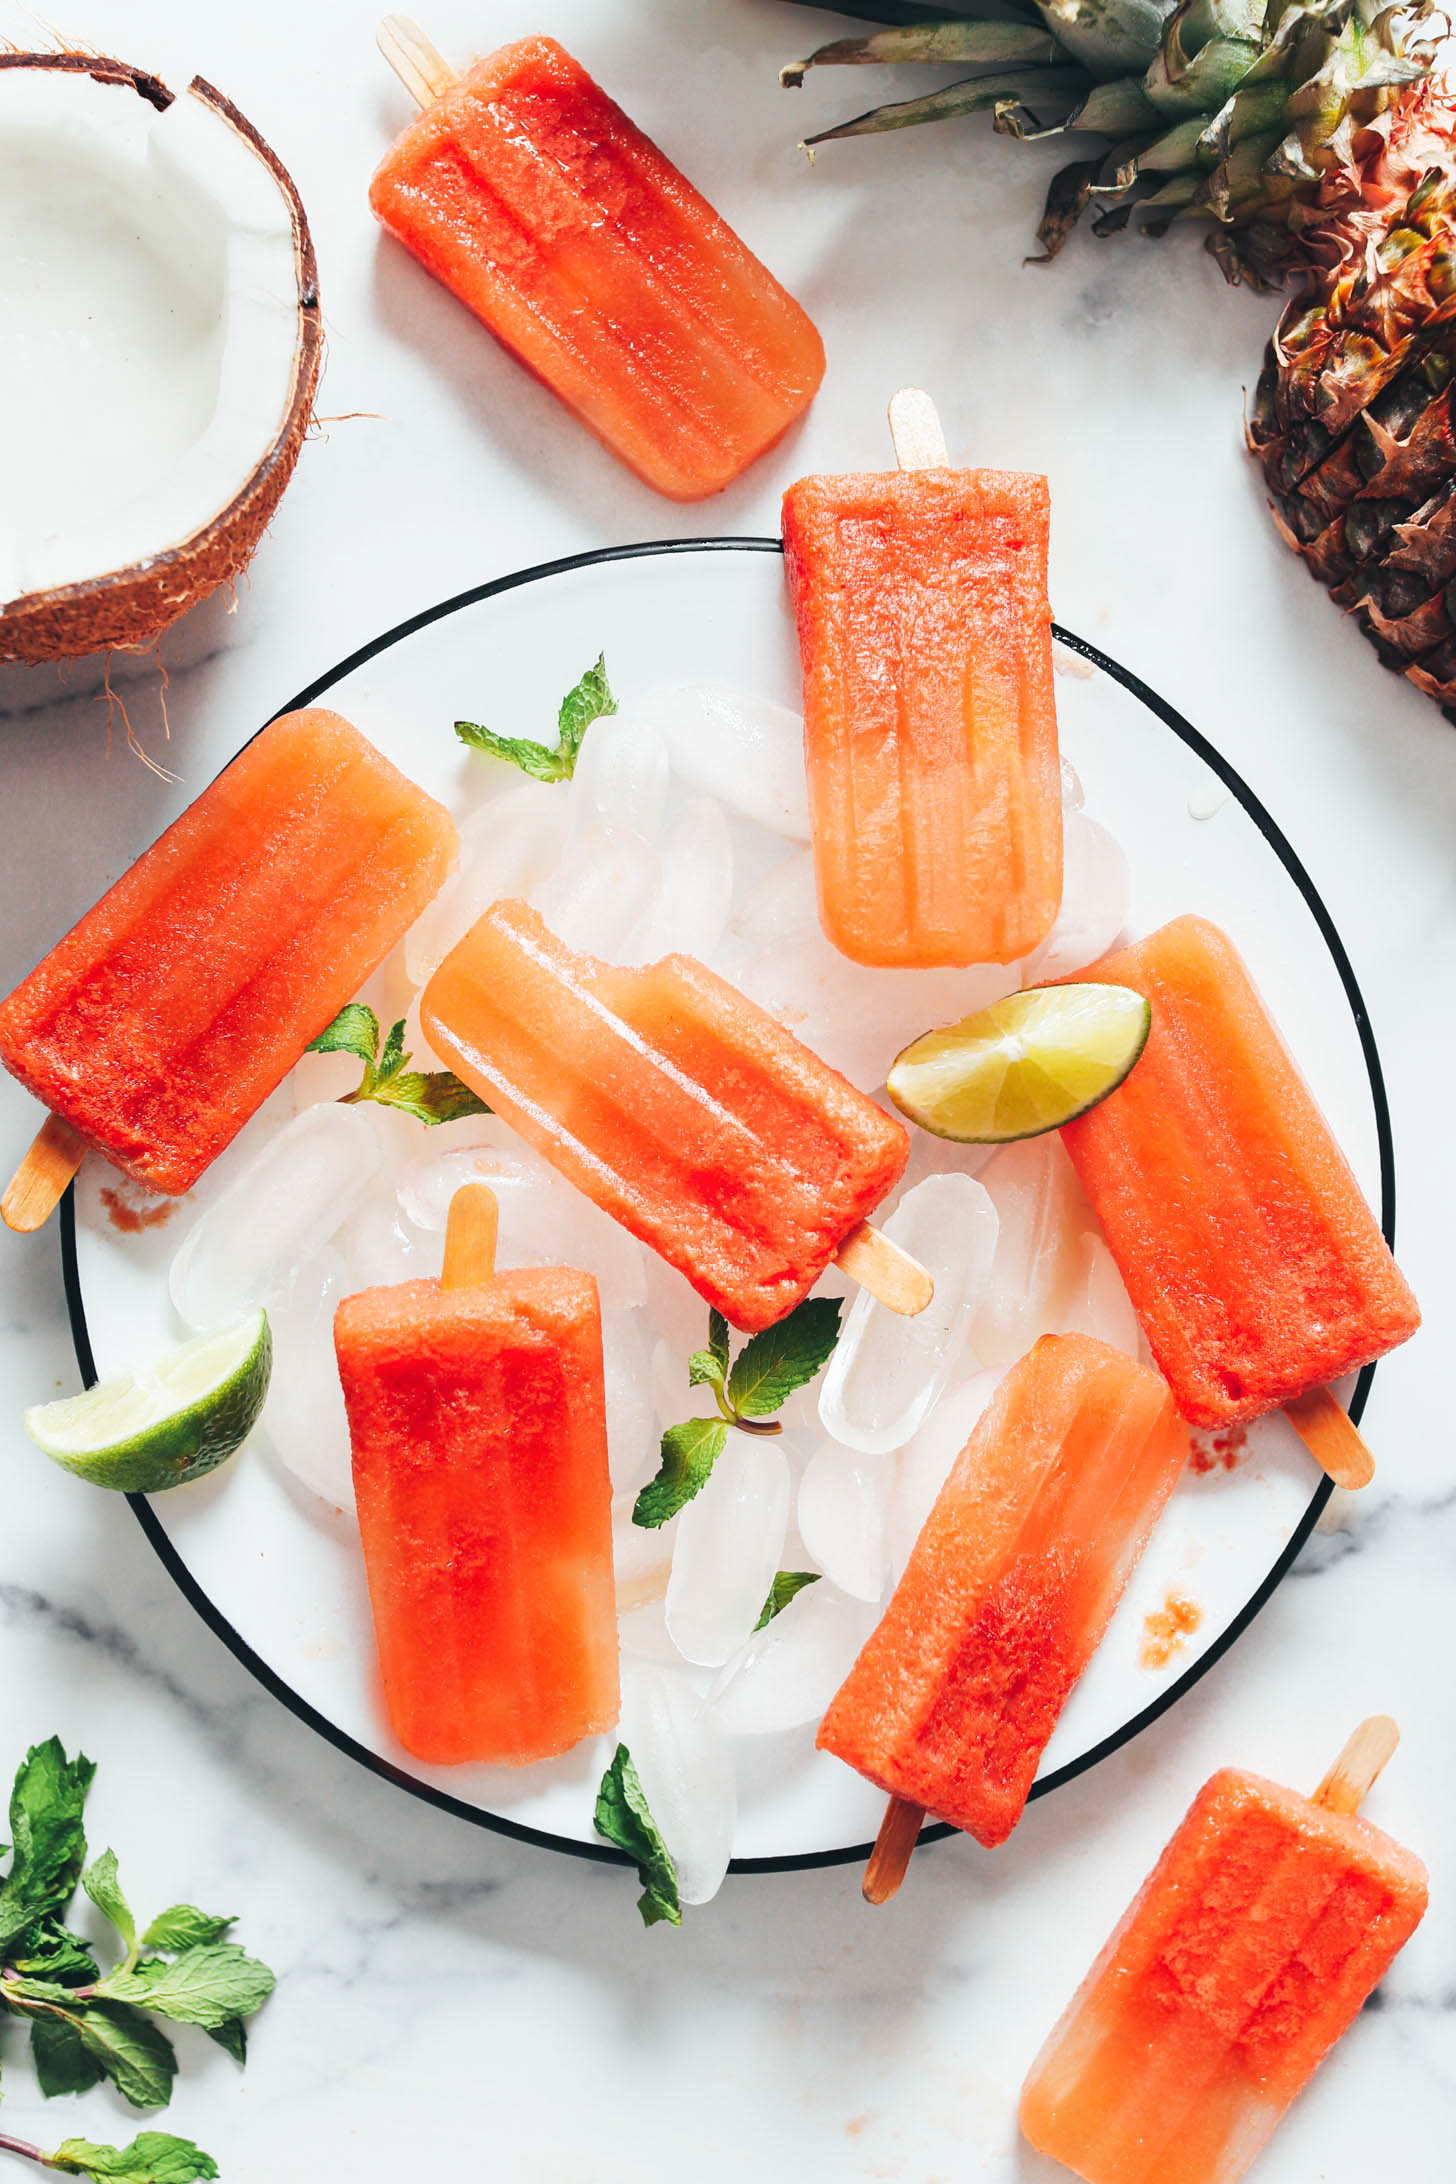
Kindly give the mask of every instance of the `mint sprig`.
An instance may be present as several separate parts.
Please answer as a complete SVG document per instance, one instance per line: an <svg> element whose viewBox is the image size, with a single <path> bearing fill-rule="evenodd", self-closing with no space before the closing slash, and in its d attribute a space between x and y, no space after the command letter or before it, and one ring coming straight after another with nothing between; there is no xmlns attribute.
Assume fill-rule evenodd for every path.
<svg viewBox="0 0 1456 2184"><path fill-rule="evenodd" d="M67 2139L51 2153L22 2140L0 2133L0 2150L27 2158L54 2172L94 2179L96 2184L109 2184L109 2180L127 2180L127 2184L198 2184L198 2180L214 2180L220 2175L214 2160L192 2142L173 2135L148 2131L122 2148L80 2139Z"/></svg>
<svg viewBox="0 0 1456 2184"><path fill-rule="evenodd" d="M562 701L558 712L557 741L553 748L532 739L507 736L470 721L455 721L455 734L468 746L510 762L535 779L549 783L572 779L585 732L595 719L619 710L607 678L604 655L600 655Z"/></svg>
<svg viewBox="0 0 1456 2184"><path fill-rule="evenodd" d="M364 1073L360 1086L340 1099L341 1105L371 1101L401 1110L429 1126L492 1111L474 1092L449 1071L418 1072L407 1067L410 1057L403 1047L405 1019L393 1023L380 1049L380 1027L374 1011L358 1002L347 1004L324 1030L308 1044L307 1052L349 1052L363 1063Z"/></svg>
<svg viewBox="0 0 1456 2184"><path fill-rule="evenodd" d="M644 1891L637 1904L645 1927L661 1922L681 1925L682 1914L675 1865L653 1818L628 1748L620 1743L599 1787L594 1814L595 1830L634 1862Z"/></svg>
<svg viewBox="0 0 1456 2184"><path fill-rule="evenodd" d="M754 1632L764 1629L790 1602L800 1591L819 1580L820 1572L782 1571L776 1573L759 1617L754 1626Z"/></svg>
<svg viewBox="0 0 1456 2184"><path fill-rule="evenodd" d="M662 1436L660 1470L636 1497L632 1522L647 1529L663 1525L702 1490L726 1445L729 1430L763 1434L780 1434L783 1423L770 1415L817 1375L832 1354L839 1336L841 1299L810 1297L775 1325L751 1337L730 1364L730 1332L724 1316L710 1309L707 1347L691 1354L688 1367L689 1386L710 1385L720 1414L718 1419L695 1417L667 1429Z"/></svg>
<svg viewBox="0 0 1456 2184"><path fill-rule="evenodd" d="M197 2024L243 2061L243 2023L265 2002L275 1983L270 1969L224 1938L234 1921L175 1903L139 1932L110 1848L88 1864L83 1810L96 1769L83 1755L70 1760L55 1737L29 1751L15 1777L9 1808L12 1847L8 1872L0 1880L0 2010L29 2024L32 2055L41 2092L48 2098L85 2091L105 2079L137 2109L166 2106L171 2094L178 2059L160 2020ZM184 2184L217 2176L215 2165L191 2141L148 2131L124 2148L68 2139L53 2154L4 2135L0 2148L69 2174L130 2179L133 2184ZM104 1973L94 1949L65 1923L79 1886L115 1932L119 1955Z"/></svg>

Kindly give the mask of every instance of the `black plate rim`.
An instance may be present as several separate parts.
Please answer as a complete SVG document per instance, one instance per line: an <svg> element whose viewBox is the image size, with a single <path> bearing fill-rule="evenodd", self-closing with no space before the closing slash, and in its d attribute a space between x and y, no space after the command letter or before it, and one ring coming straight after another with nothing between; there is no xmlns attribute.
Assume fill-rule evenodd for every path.
<svg viewBox="0 0 1456 2184"><path fill-rule="evenodd" d="M1336 926L1309 872L1268 809L1227 759L1179 711L1132 672L1091 643L1054 622L1055 640L1125 688L1213 771L1252 819L1299 890L1330 953L1352 1012L1367 1072L1375 1118L1381 1177L1381 1227L1388 1245L1394 1246L1396 1189L1392 1125L1380 1056L1363 994ZM628 1865L632 1862L614 1847L562 1837L478 1808L412 1775L351 1737L294 1690L258 1655L201 1588L172 1543L146 1496L129 1495L132 1510L159 1560L190 1605L245 1669L303 1724L370 1772L439 1810L504 1837L596 1862ZM592 550L543 562L482 583L412 615L349 654L278 709L273 718L315 703L341 680L402 640L459 611L528 584L616 562L688 553L729 551L782 554L781 541L773 537L729 536L646 541ZM1095 1767L1153 1725L1220 1661L1253 1623L1299 1555L1331 1495L1332 1481L1323 1478L1285 1548L1239 1613L1208 1649L1155 1699L1100 1743L1032 1785L1030 1800L1038 1799ZM73 1184L60 1203L60 1238L64 1289L78 1367L85 1387L97 1381L78 1270ZM815 1852L731 1860L731 1874L773 1874L864 1862L873 1846L868 1843ZM1366 1406L1376 1366L1360 1371L1349 1414L1357 1424ZM922 1829L921 1846L959 1832L945 1822Z"/></svg>

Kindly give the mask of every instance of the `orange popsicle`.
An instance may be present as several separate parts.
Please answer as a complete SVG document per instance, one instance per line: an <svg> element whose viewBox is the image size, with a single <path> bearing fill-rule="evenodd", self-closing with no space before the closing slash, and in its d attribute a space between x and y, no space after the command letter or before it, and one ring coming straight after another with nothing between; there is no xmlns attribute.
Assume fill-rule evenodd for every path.
<svg viewBox="0 0 1456 2184"><path fill-rule="evenodd" d="M822 343L805 313L664 155L555 41L538 36L507 46L448 83L399 138L375 174L369 198L377 218L624 461L657 490L676 500L692 500L722 489L780 437L813 396L825 370Z"/></svg>
<svg viewBox="0 0 1456 2184"><path fill-rule="evenodd" d="M1421 1863L1369 1823L1252 1775L1228 1769L1209 1780L1036 2061L1022 2094L1021 2123L1030 2142L1094 2184L1236 2184L1327 2052L1343 2034L1424 1914L1427 1880Z"/></svg>
<svg viewBox="0 0 1456 2184"><path fill-rule="evenodd" d="M1159 1365L1188 1420L1204 1426L1249 1419L1381 1356L1410 1337L1420 1323L1418 1308L1340 1151L1227 935L1203 919L1185 915L1078 976L1133 987L1152 1003L1152 1027L1142 1056L1116 1092L1063 1131L1064 1142L1096 1212Z"/></svg>
<svg viewBox="0 0 1456 2184"><path fill-rule="evenodd" d="M388 952L443 883L459 849L451 818L336 713L313 709L286 716L265 728L0 1005L0 1058L8 1070L119 1168L154 1190L180 1194L194 1183Z"/></svg>
<svg viewBox="0 0 1456 2184"><path fill-rule="evenodd" d="M1054 925L1061 897L1061 798L1047 593L1048 493L1045 479L1008 473L934 468L895 473L803 478L784 495L783 522L788 578L797 616L804 687L806 761L821 923L831 942L854 961L872 965L943 966L1012 961L1035 949Z"/></svg>
<svg viewBox="0 0 1456 2184"><path fill-rule="evenodd" d="M355 1491L386 1703L396 1737L415 1756L437 1763L476 1761L523 1764L554 1755L616 1722L618 1671L600 1318L595 1282L584 1272L557 1268L506 1272L458 1290L419 1280L346 1297L335 1316L335 1344L350 1426Z"/></svg>
<svg viewBox="0 0 1456 2184"><path fill-rule="evenodd" d="M505 901L488 910L437 970L421 998L424 1034L439 1057L580 1189L682 1272L705 1299L742 1330L760 1330L785 1314L806 1294L850 1233L898 1179L909 1154L904 1129L726 982L689 957L674 955L640 969L620 969L571 952L524 903Z"/></svg>
<svg viewBox="0 0 1456 2184"><path fill-rule="evenodd" d="M817 1741L890 1793L971 1832L988 1848L1003 1841L1019 1820L1042 1752L1070 1693L1096 1648L1187 1456L1187 1432L1160 1377L1093 1337L1049 1334L1007 1372L940 1493L884 1615L823 1718Z"/></svg>

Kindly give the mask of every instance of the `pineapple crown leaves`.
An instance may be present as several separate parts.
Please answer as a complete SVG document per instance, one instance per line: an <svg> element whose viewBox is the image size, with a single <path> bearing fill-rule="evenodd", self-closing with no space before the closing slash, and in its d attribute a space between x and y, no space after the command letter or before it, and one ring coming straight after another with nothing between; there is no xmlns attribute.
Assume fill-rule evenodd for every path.
<svg viewBox="0 0 1456 2184"><path fill-rule="evenodd" d="M1339 220L1361 196L1362 162L1380 149L1379 123L1392 107L1428 81L1449 24L1430 0L1108 0L968 0L956 11L856 4L848 12L893 26L861 38L837 40L782 73L795 86L813 66L882 62L966 62L982 72L916 98L877 108L805 140L806 146L989 109L997 132L1027 139L1067 133L1104 138L1103 150L1061 169L1051 184L1038 233L1044 263L1056 255L1074 224L1091 208L1094 233L1115 234L1133 221L1155 236L1181 218L1202 218L1215 224L1209 243L1228 278L1271 287L1291 268L1320 263L1341 250Z"/></svg>

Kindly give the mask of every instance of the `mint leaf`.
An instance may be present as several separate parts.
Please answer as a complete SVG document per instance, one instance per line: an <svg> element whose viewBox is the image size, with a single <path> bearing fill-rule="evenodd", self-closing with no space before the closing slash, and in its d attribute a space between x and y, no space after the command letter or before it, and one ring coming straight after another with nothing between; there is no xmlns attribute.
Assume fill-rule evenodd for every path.
<svg viewBox="0 0 1456 2184"><path fill-rule="evenodd" d="M421 1072L401 1070L387 1080L381 1080L370 1095L377 1103L401 1109L427 1125L435 1125L466 1116L491 1113L491 1108L449 1071Z"/></svg>
<svg viewBox="0 0 1456 2184"><path fill-rule="evenodd" d="M86 1893L120 1934L129 1956L135 1948L136 1934L134 1917L119 1884L115 1853L109 1848L82 1874L82 1885Z"/></svg>
<svg viewBox="0 0 1456 2184"><path fill-rule="evenodd" d="M74 2024L57 2017L38 2017L31 2022L30 2037L32 2058L42 2094L47 2098L84 2092L104 2078L102 2066L86 2048Z"/></svg>
<svg viewBox="0 0 1456 2184"><path fill-rule="evenodd" d="M781 1571L776 1573L760 1615L754 1626L755 1631L762 1630L778 1615L801 1590L818 1581L820 1572Z"/></svg>
<svg viewBox="0 0 1456 2184"><path fill-rule="evenodd" d="M714 1309L710 1309L708 1348L692 1354L689 1360L689 1386L708 1384L721 1393L729 1365L729 1329L725 1318Z"/></svg>
<svg viewBox="0 0 1456 2184"><path fill-rule="evenodd" d="M661 1438L661 1466L656 1476L640 1491L633 1508L633 1523L644 1528L657 1528L669 1520L703 1488L726 1444L728 1425L720 1419L693 1418L668 1429Z"/></svg>
<svg viewBox="0 0 1456 2184"><path fill-rule="evenodd" d="M234 1918L210 1916L187 1904L177 1904L163 1911L148 1926L142 1936L143 1946L173 1953L193 1947L207 1945L221 1940L235 1923Z"/></svg>
<svg viewBox="0 0 1456 2184"><path fill-rule="evenodd" d="M841 1299L810 1296L782 1321L753 1336L739 1353L727 1381L727 1397L734 1410L746 1418L767 1417L778 1411L790 1396L814 1378L832 1354L838 1339Z"/></svg>
<svg viewBox="0 0 1456 2184"><path fill-rule="evenodd" d="M126 2179L128 2184L198 2184L198 2180L214 2180L220 2175L214 2160L190 2141L168 2134L145 2131L126 2147L122 2148L69 2138L46 2159L46 2165L62 2173L89 2177L102 2184L112 2179Z"/></svg>
<svg viewBox="0 0 1456 2184"><path fill-rule="evenodd" d="M274 1990L274 1974L264 1965L249 1956L236 1944L227 1942L191 1948L170 1962L158 1957L146 1958L132 1970L117 1971L101 1982L96 1992L115 2001L135 2004L178 2021L211 2028L256 2011Z"/></svg>
<svg viewBox="0 0 1456 2184"><path fill-rule="evenodd" d="M98 1976L98 1968L88 1943L52 1918L40 1921L15 1940L9 1952L10 1967L24 1979L40 1980L67 1987L89 1983Z"/></svg>
<svg viewBox="0 0 1456 2184"><path fill-rule="evenodd" d="M15 1778L9 1808L13 1850L11 1870L0 1887L0 1959L4 1958L13 1939L46 1915L62 1913L73 1895L86 1855L83 1815L86 1797L96 1769L83 1755L69 1762L57 1737L29 1751Z"/></svg>
<svg viewBox="0 0 1456 2184"><path fill-rule="evenodd" d="M616 712L617 705L607 679L603 655L599 657L562 701L558 714L558 737L554 748L532 739L505 736L474 722L455 721L455 734L468 746L507 761L534 778L551 784L572 778L586 730L597 717Z"/></svg>
<svg viewBox="0 0 1456 2184"><path fill-rule="evenodd" d="M662 1921L681 1925L681 1910L675 1866L652 1816L627 1747L620 1743L600 1785L594 1813L595 1830L632 1860L645 1890L637 1905L645 1927Z"/></svg>
<svg viewBox="0 0 1456 2184"><path fill-rule="evenodd" d="M566 779L573 775L586 729L599 717L616 713L618 708L608 681L603 653L583 675L563 700L558 712L558 737Z"/></svg>
<svg viewBox="0 0 1456 2184"><path fill-rule="evenodd" d="M242 2018L231 2018L218 2025L203 2028L211 2039L226 2050L240 2066L245 2065L247 2053L246 2027Z"/></svg>
<svg viewBox="0 0 1456 2184"><path fill-rule="evenodd" d="M405 1019L399 1019L391 1026L378 1059L377 1072L379 1079L386 1080L398 1074L408 1058L404 1048Z"/></svg>
<svg viewBox="0 0 1456 2184"><path fill-rule="evenodd" d="M69 2022L74 2024L82 2042L123 2097L136 2108L161 2107L168 2104L177 2067L175 2052L161 2029L119 2001L100 1999L87 2002Z"/></svg>
<svg viewBox="0 0 1456 2184"><path fill-rule="evenodd" d="M368 1066L373 1066L379 1043L379 1023L372 1009L362 1003L354 1002L346 1005L317 1037L310 1041L305 1051L325 1053L339 1051L353 1054Z"/></svg>

